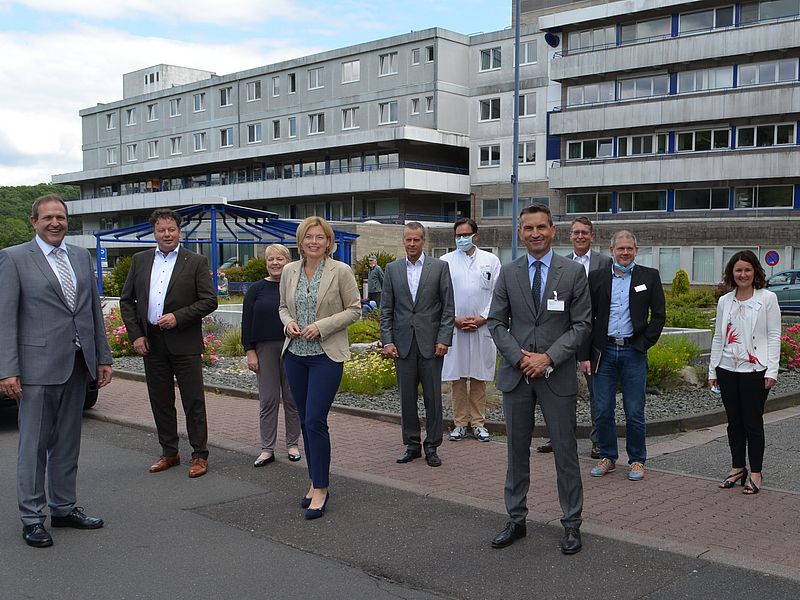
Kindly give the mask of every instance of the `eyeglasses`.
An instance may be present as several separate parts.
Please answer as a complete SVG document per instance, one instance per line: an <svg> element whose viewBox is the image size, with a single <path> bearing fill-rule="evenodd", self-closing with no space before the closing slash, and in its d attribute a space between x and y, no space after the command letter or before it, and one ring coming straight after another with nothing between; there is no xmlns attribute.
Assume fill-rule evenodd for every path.
<svg viewBox="0 0 800 600"><path fill-rule="evenodd" d="M574 237L584 236L588 237L592 235L593 234L589 231L583 230L575 230L571 231L570 235Z"/></svg>
<svg viewBox="0 0 800 600"><path fill-rule="evenodd" d="M308 234L304 236L303 241L308 242L313 242L311 241L319 242L323 242L327 241L327 236L323 235L314 235Z"/></svg>

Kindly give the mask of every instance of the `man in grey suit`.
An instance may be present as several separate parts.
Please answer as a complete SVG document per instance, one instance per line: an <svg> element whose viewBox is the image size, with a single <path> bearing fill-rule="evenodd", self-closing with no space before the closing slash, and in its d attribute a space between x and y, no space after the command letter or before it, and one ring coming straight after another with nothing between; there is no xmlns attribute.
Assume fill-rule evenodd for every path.
<svg viewBox="0 0 800 600"><path fill-rule="evenodd" d="M611 270L612 258L592 250L591 247L595 240L595 235L591 220L584 216L577 216L572 221L570 231L570 240L573 246L573 252L566 256L571 260L578 262L584 267L587 277L591 271L599 269ZM588 390L590 406L590 416L592 423L592 428L590 434L592 445L590 456L595 459L600 459L598 444L596 422L596 405L593 393L590 360L580 362L580 368L584 375ZM552 444L549 440L544 444L536 448L539 453L552 452ZM587 354L589 342L587 338Z"/></svg>
<svg viewBox="0 0 800 600"><path fill-rule="evenodd" d="M442 466L437 450L442 441L442 416L441 377L444 357L452 343L454 320L454 303L448 263L424 254L425 228L418 222L409 222L404 226L403 243L407 256L387 265L383 286L381 313L381 335L385 356L395 359L401 406L402 438L407 450L396 462L407 463L421 456L424 447L427 464L432 467ZM422 445L419 417L417 411L417 389L421 382L426 415L426 438Z"/></svg>
<svg viewBox="0 0 800 600"><path fill-rule="evenodd" d="M96 379L98 388L109 384L112 374L112 358L104 328L103 317L89 253L83 248L63 243L67 230L67 205L58 195L47 195L34 201L30 221L37 235L31 241L0 251L0 301L4 314L0 322L0 338L5 342L0 357L0 389L18 402L19 435L17 473L17 492L25 542L32 547L52 547L52 537L44 527L45 507L49 506L52 526L91 529L102 528L103 519L87 516L76 504L76 482L82 415L87 383ZM45 490L45 472L48 480L49 499Z"/></svg>
<svg viewBox="0 0 800 600"><path fill-rule="evenodd" d="M550 248L556 231L549 209L542 205L531 205L520 213L519 236L527 247L526 255L504 266L497 281L488 320L488 326L502 358L495 386L502 391L508 439L508 464L505 488L505 503L510 519L506 526L492 541L492 547L503 548L526 535L527 497L530 480L530 446L534 424L534 409L538 403L547 422L554 448L558 493L563 515L561 522L565 529L561 542L561 552L574 555L582 546L580 531L583 498L575 435L576 421L577 369L576 354L590 333L591 307L585 272L579 264L555 254Z"/></svg>

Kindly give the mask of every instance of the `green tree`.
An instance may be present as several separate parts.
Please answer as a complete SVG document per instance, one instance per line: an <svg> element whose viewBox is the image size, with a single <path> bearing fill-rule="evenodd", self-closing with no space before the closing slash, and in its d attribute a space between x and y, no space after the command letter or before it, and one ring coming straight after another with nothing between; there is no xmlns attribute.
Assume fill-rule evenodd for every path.
<svg viewBox="0 0 800 600"><path fill-rule="evenodd" d="M265 261L263 259L251 258L242 268L242 281L254 282L264 278L268 275Z"/></svg>
<svg viewBox="0 0 800 600"><path fill-rule="evenodd" d="M18 218L4 216L0 216L0 248L4 248L22 243L31 239L33 235L33 230L26 221Z"/></svg>
<svg viewBox="0 0 800 600"><path fill-rule="evenodd" d="M114 268L109 274L104 277L103 282L103 291L105 296L119 296L128 274L132 261L132 256L126 256L119 259Z"/></svg>
<svg viewBox="0 0 800 600"><path fill-rule="evenodd" d="M368 259L371 254L370 254L363 257L353 264L353 268L360 290L361 288L361 282L368 278L369 266ZM384 252L374 253L378 264L385 272L386 268L386 265L396 259L394 255Z"/></svg>
<svg viewBox="0 0 800 600"><path fill-rule="evenodd" d="M681 296L690 292L690 284L688 275L686 271L680 268L676 273L673 279L671 291L673 296Z"/></svg>

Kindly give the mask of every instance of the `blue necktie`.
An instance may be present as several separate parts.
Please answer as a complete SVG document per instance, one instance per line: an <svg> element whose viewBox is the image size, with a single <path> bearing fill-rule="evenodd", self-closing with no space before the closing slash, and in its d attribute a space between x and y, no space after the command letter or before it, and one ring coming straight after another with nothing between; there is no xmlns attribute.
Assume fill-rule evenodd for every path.
<svg viewBox="0 0 800 600"><path fill-rule="evenodd" d="M542 289L541 272L541 268L542 262L538 260L534 262L535 272L533 280L532 292L535 310L538 314L540 307L541 293Z"/></svg>

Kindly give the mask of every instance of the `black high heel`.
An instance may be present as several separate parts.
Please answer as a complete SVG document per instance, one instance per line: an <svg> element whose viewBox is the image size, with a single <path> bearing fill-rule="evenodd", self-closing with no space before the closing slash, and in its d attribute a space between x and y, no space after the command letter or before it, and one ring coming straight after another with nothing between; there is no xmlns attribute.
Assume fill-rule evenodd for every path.
<svg viewBox="0 0 800 600"><path fill-rule="evenodd" d="M741 486L745 486L747 479L747 475L748 473L747 468L743 468L743 469L736 473L729 475L719 484L719 488L724 489L729 489L734 487L738 482Z"/></svg>
<svg viewBox="0 0 800 600"><path fill-rule="evenodd" d="M751 476L748 480L746 486L745 484L742 493L746 495L754 495L760 492L760 487L755 484L752 479L752 473ZM763 484L763 475L762 477L762 486Z"/></svg>
<svg viewBox="0 0 800 600"><path fill-rule="evenodd" d="M330 492L328 491L325 498L324 502L319 509L308 508L305 513L305 517L307 520L311 520L319 518L323 516L325 512L330 496Z"/></svg>

